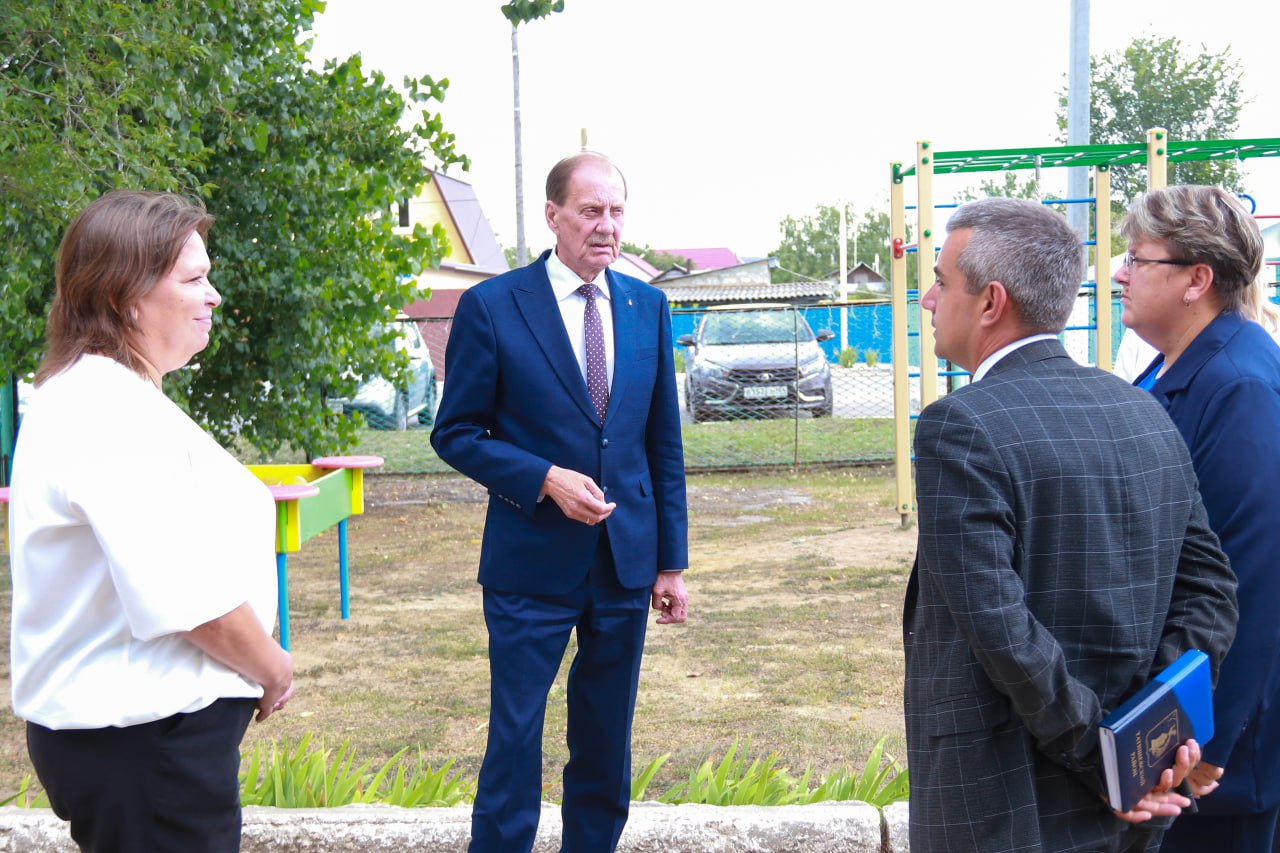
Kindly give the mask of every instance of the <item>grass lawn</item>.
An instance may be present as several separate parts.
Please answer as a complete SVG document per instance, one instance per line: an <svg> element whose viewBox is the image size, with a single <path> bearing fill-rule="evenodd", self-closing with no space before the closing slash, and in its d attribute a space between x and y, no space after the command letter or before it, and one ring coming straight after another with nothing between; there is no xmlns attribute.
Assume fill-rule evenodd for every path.
<svg viewBox="0 0 1280 853"><path fill-rule="evenodd" d="M893 422L891 418L798 418L731 420L684 424L682 432L687 470L723 470L802 465L883 462L893 459ZM435 453L429 442L430 428L416 426L404 432L360 429L355 446L346 452L350 455L376 455L385 459L384 474L453 473ZM304 461L301 452L284 450L272 458L262 458L253 450L241 450L239 455L246 463Z"/></svg>
<svg viewBox="0 0 1280 853"><path fill-rule="evenodd" d="M749 741L752 757L774 753L797 775L809 764L818 773L859 765L877 739L888 735L887 751L905 764L901 702L901 602L915 548L915 531L901 529L889 469L821 468L797 473L695 474L690 477L691 568L686 578L692 601L690 621L683 626L650 626L634 731L635 769L668 752L672 755L649 789L656 795L682 779L709 755L721 756L736 741ZM486 639L475 573L486 497L482 489L457 475L380 476L368 478L366 514L350 521L352 616L339 619L335 531L314 538L289 560L297 696L284 712L249 729L245 750L264 740L287 737L293 742L307 732L333 748L350 739L358 760L383 761L405 745L420 749L435 767L456 756L458 771L474 779L485 747L488 697ZM547 799L559 798L559 770L564 762L564 678L568 659L548 705L545 742ZM28 772L22 721L0 713L0 798ZM690 432L747 454L763 452L729 422L689 428ZM0 631L7 693L8 572L0 589ZM804 421L831 439L848 434L848 421ZM767 424L794 431L792 421ZM425 444L426 430L411 432Z"/></svg>

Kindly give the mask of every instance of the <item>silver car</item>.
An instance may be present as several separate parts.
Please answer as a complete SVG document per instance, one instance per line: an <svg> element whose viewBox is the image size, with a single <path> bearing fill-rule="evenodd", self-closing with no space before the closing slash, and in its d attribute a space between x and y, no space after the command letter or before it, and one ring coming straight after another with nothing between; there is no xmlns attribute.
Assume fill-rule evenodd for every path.
<svg viewBox="0 0 1280 853"><path fill-rule="evenodd" d="M754 305L713 307L702 318L693 335L681 335L676 342L689 350L686 366L686 403L695 422L732 414L744 417L760 417L806 411L815 417L832 415L833 407L831 372L820 342L832 339L835 333L823 328L815 334L802 314L790 305Z"/></svg>
<svg viewBox="0 0 1280 853"><path fill-rule="evenodd" d="M335 409L340 406L343 413L362 412L371 428L405 430L415 418L418 424L426 426L433 422L437 402L435 369L428 348L416 323L407 319L399 319L397 323L396 349L408 356L410 364L407 383L399 387L380 375L367 379L359 385L354 397L330 400Z"/></svg>

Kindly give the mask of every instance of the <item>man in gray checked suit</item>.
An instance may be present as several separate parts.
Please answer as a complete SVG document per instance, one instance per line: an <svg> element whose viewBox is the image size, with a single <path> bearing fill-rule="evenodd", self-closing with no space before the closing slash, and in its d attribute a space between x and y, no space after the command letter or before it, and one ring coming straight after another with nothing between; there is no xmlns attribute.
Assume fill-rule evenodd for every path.
<svg viewBox="0 0 1280 853"><path fill-rule="evenodd" d="M910 788L910 843L912 851L1106 851L1154 849L1169 818L1192 801L1160 786L1124 816L1111 811L1103 799L1097 728L1101 718L1189 648L1208 653L1215 673L1233 638L1237 613L1234 576L1208 524L1185 444L1153 397L1109 374L1074 363L1059 340L1083 277L1082 250L1064 218L1032 202L993 198L965 204L954 213L935 269L936 281L920 303L933 314L937 354L974 373L973 382L925 408L915 433L919 542L904 608L905 702ZM1161 782L1176 786L1198 758L1199 748L1189 740Z"/></svg>

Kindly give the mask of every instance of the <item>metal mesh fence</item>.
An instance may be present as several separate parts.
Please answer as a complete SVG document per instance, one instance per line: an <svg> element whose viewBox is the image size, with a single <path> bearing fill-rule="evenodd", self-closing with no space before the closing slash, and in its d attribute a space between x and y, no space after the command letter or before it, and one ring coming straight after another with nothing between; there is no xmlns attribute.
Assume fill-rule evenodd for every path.
<svg viewBox="0 0 1280 853"><path fill-rule="evenodd" d="M673 339L686 342L676 347L677 381L687 468L709 470L891 460L893 403L890 358L890 306L886 303L853 303L818 307L763 306L750 308L675 310L672 317ZM377 473L438 473L452 470L434 454L429 442L430 426L449 367L444 356L451 324L449 317L417 320L433 378L434 396L401 389L408 402L406 419L394 408L375 413L365 410L366 422L351 453L379 455L387 462ZM415 409L418 400L428 397L425 408Z"/></svg>

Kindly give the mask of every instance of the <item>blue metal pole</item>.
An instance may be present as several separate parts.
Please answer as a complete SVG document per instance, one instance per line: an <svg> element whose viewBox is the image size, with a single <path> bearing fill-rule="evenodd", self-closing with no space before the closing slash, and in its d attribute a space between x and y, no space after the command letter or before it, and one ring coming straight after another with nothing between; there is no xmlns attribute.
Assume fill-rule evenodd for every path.
<svg viewBox="0 0 1280 853"><path fill-rule="evenodd" d="M278 599L280 645L287 651L290 649L289 613L287 570L287 554L283 552L277 552Z"/></svg>
<svg viewBox="0 0 1280 853"><path fill-rule="evenodd" d="M344 518L338 522L339 559L340 563L340 586L341 618L345 620L349 618L349 588L348 565L347 534L347 520Z"/></svg>

